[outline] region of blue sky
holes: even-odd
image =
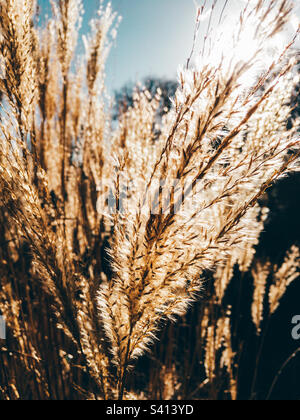
[[[196,10],[194,0],[111,0],[113,10],[117,12],[122,18],[116,42],[110,53],[106,66],[107,86],[110,92],[118,89],[128,82],[136,82],[148,76],[154,76],[170,78],[176,78],[178,64],[184,64],[191,51]],[[85,12],[81,33],[88,33],[88,22],[94,17],[99,5],[99,0],[83,0]],[[42,17],[50,8],[50,0],[38,0],[42,7]],[[232,13],[240,0],[230,0],[228,12]],[[204,0],[198,0],[199,5]],[[109,0],[104,0],[105,4]]]
[[[137,81],[151,75],[175,79],[178,65],[184,62],[188,56],[192,45],[195,15],[195,5],[193,0],[111,0],[112,7],[122,18],[118,33],[117,39],[108,59],[106,68],[107,80],[107,85],[110,91],[118,89],[129,81]],[[94,16],[99,4],[99,0],[83,0],[85,12],[81,34],[88,32],[88,22]],[[42,7],[42,18],[50,9],[50,0],[38,0]]]
[[[118,33],[116,47],[112,49],[107,68],[108,82],[112,85],[121,85],[128,80],[136,81],[146,76],[152,75],[170,77],[175,77],[178,65],[186,60],[191,48],[194,28],[195,10],[194,0],[112,0],[113,6],[123,18]]]

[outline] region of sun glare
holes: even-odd
[[[197,6],[197,21],[195,33],[195,40],[197,40],[199,54],[195,54],[194,63],[196,67],[201,68],[205,62],[215,66],[222,65],[222,69],[230,72],[233,66],[239,63],[247,63],[254,60],[256,64],[247,72],[243,74],[242,85],[252,84],[260,73],[271,66],[275,58],[282,53],[285,47],[293,38],[299,27],[299,18],[294,14],[291,19],[285,30],[278,33],[276,31],[272,34],[273,23],[276,17],[274,12],[269,4],[257,11],[248,0],[240,0],[235,2],[236,6],[232,4],[229,10],[229,1],[223,1],[213,0],[208,3],[206,1],[202,7]],[[261,27],[262,17],[269,9],[268,18],[264,20],[263,27]]]

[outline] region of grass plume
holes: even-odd
[[[224,37],[224,8],[214,25],[217,1],[209,13],[210,26],[196,55],[199,24],[205,9],[199,9],[193,50],[187,64],[179,69],[177,90],[170,110],[158,119],[161,90],[153,96],[145,90],[135,90],[132,106],[125,109],[114,129],[105,99],[105,62],[119,22],[109,3],[105,8],[101,1],[98,14],[91,24],[91,33],[84,38],[85,55],[75,61],[83,6],[80,0],[52,0],[52,15],[41,29],[36,23],[36,2],[32,0],[7,0],[0,3],[1,100],[0,147],[0,308],[9,328],[7,344],[0,351],[1,399],[117,399],[142,398],[151,393],[151,385],[141,394],[127,386],[130,369],[149,350],[167,321],[176,321],[199,298],[209,275],[214,276],[214,291],[209,305],[200,314],[199,351],[202,355],[206,377],[199,390],[208,385],[212,396],[217,399],[220,388],[220,372],[226,371],[230,398],[238,398],[238,377],[236,373],[236,353],[233,349],[232,310],[224,304],[224,297],[237,265],[242,273],[252,273],[255,287],[251,316],[260,336],[268,278],[274,270],[274,281],[269,290],[270,312],[274,314],[287,288],[298,276],[299,250],[293,247],[280,269],[253,259],[268,213],[259,200],[271,185],[289,172],[299,171],[299,120],[287,126],[293,108],[288,104],[298,80],[294,71],[296,63],[291,51],[295,38],[281,47],[274,48],[273,41],[288,28],[293,9],[291,1],[246,1],[237,20],[234,34]],[[162,368],[165,399],[184,390],[173,363]],[[246,39],[252,41],[246,58],[243,52]],[[272,59],[267,58],[271,45]]]

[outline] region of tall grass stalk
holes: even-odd
[[[137,360],[150,349],[167,320],[174,321],[183,316],[194,301],[201,298],[208,275],[215,277],[211,297],[198,314],[197,355],[204,363],[205,379],[189,396],[197,396],[203,389],[216,399],[222,390],[233,399],[238,398],[238,380],[236,372],[236,353],[233,348],[231,307],[224,306],[224,297],[237,265],[242,273],[252,272],[255,286],[252,314],[257,333],[261,334],[268,280],[273,272],[274,280],[269,290],[270,312],[275,312],[287,288],[298,276],[299,250],[294,247],[281,268],[254,259],[255,250],[267,216],[267,209],[260,205],[260,199],[271,185],[286,174],[299,169],[299,120],[287,127],[292,110],[288,104],[297,83],[292,49],[295,37],[281,46],[278,41],[290,24],[294,7],[289,0],[243,2],[233,33],[228,32],[225,12],[228,2],[212,2],[207,33],[202,41],[200,30],[207,10],[199,7],[193,50],[187,64],[179,69],[178,86],[171,110],[159,117],[160,89],[153,98],[147,91],[135,91],[133,105],[121,113],[115,129],[105,99],[105,62],[119,22],[109,3],[105,8],[100,2],[99,13],[91,24],[91,33],[84,38],[85,55],[77,57],[77,49],[83,6],[81,0],[52,0],[52,15],[42,27],[36,24],[37,1],[31,0],[5,0],[0,2],[0,82],[1,104],[0,135],[0,308],[8,327],[8,340],[0,345],[0,395],[2,399],[121,399],[157,397],[151,377],[143,392],[130,386]],[[165,398],[179,398],[189,392],[189,385],[177,373],[171,357],[166,365],[163,361],[161,395]],[[215,19],[220,4],[222,13]],[[249,47],[245,56],[245,40]]]

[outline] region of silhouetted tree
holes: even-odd
[[[145,78],[141,84],[135,85],[131,83],[126,84],[120,91],[115,92],[115,102],[114,113],[113,115],[114,119],[118,119],[120,115],[124,113],[129,107],[133,106],[133,96],[135,91],[149,91],[152,97],[156,94],[158,89],[162,90],[161,91],[161,100],[159,108],[159,116],[162,116],[171,109],[171,99],[175,94],[177,87],[177,83],[175,80],[163,79],[153,77]]]

